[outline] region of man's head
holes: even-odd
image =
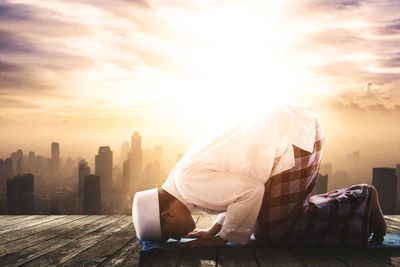
[[[179,239],[195,229],[196,225],[193,219],[189,210],[183,203],[163,189],[158,190],[159,204],[160,221],[161,229],[161,240],[165,241],[169,238]]]
[[[137,192],[134,197],[132,208],[133,221],[138,238],[142,240],[165,241],[169,238],[179,239],[184,236],[195,228],[195,224],[189,210],[183,203],[163,189],[154,188],[154,189]]]

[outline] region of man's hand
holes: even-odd
[[[219,236],[213,236],[211,237],[205,237],[199,238],[195,240],[183,243],[180,243],[176,245],[179,247],[210,247],[223,246],[228,242]]]
[[[223,226],[215,222],[214,225],[207,229],[197,229],[193,231],[186,235],[186,237],[191,238],[195,237],[199,238],[204,237],[211,237],[217,235],[220,231],[222,227]]]
[[[195,238],[210,237],[216,235],[212,233],[211,233],[210,229],[195,229],[195,230],[187,234],[185,237],[190,238]]]

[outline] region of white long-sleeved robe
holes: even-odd
[[[176,165],[169,175],[162,188],[183,202],[190,211],[202,211],[209,214],[220,214],[216,222],[223,223],[219,236],[227,241],[246,244],[251,236],[260,209],[264,191],[264,185],[268,178],[285,170],[292,168],[295,164],[293,145],[312,153],[315,137],[315,115],[312,107],[293,105],[288,105],[264,113],[251,120],[242,121],[212,139],[203,140],[189,150]]]

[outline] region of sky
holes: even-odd
[[[0,151],[7,154],[19,148],[50,154],[50,142],[57,141],[62,144],[62,151],[77,156],[84,150],[93,155],[99,145],[111,145],[115,150],[137,130],[142,134],[144,145],[166,144],[181,149],[205,133],[220,126],[274,104],[290,102],[328,107],[342,114],[353,114],[368,111],[372,119],[387,118],[390,126],[400,117],[400,1],[392,0],[371,1],[351,0],[291,0],[269,1],[210,0],[110,1],[73,0],[9,1],[0,0]]]

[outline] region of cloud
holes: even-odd
[[[14,109],[39,109],[42,108],[38,105],[33,104],[18,100],[17,99],[7,98],[0,97],[0,105],[1,109],[13,108]]]

